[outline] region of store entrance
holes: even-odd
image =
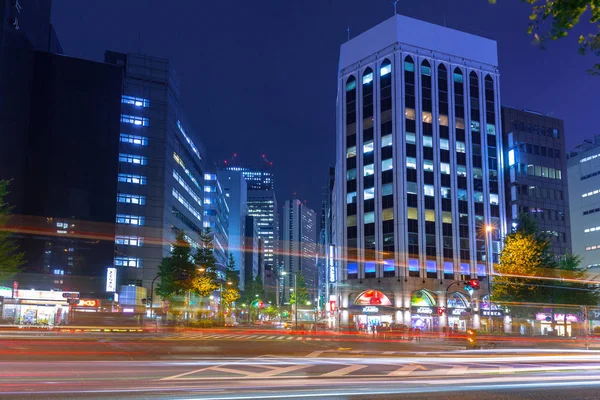
[[[380,327],[387,327],[393,322],[392,315],[368,315],[362,314],[360,315],[355,315],[354,320],[357,330],[367,333],[373,332],[373,329],[377,330]]]

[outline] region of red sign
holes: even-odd
[[[95,299],[78,299],[76,305],[76,306],[81,307],[98,307],[99,305],[99,301]]]
[[[329,308],[331,312],[337,311],[336,310],[336,301],[330,301],[329,304]]]
[[[13,298],[17,298],[18,296],[18,287],[19,285],[17,281],[14,281],[13,284]]]

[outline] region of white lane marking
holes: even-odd
[[[295,338],[292,337],[288,337],[285,339],[289,340],[293,340]]]
[[[296,337],[295,340],[302,340],[302,337]]]
[[[322,354],[326,352],[327,351],[315,351],[311,353],[307,355],[306,354],[306,358],[315,358]]]
[[[352,365],[333,371],[321,375],[321,377],[335,377],[347,375],[349,373],[368,367],[368,365],[361,365],[355,364],[357,365]]]
[[[394,371],[387,374],[387,376],[406,376],[418,369],[423,370],[427,370],[426,368],[420,365],[412,364],[410,365],[406,365]]]
[[[270,336],[265,339],[273,339],[277,337],[275,336]]]
[[[292,366],[277,368],[273,369],[273,370],[257,374],[255,375],[262,377],[270,377],[281,374],[294,371],[305,368],[312,367],[312,365],[292,365]]]
[[[381,354],[388,355],[390,355],[396,353],[393,351],[385,351]]]
[[[254,337],[254,339],[263,339],[267,337],[266,335],[264,335],[260,336]]]
[[[467,372],[468,368],[469,367],[463,366],[455,366],[448,370],[446,374],[447,375],[463,375]]]
[[[278,340],[282,340],[286,338],[285,336],[278,336],[277,338]]]

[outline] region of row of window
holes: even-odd
[[[138,126],[149,126],[149,120],[148,118],[129,115],[122,114],[121,117],[121,122]]]
[[[198,221],[202,221],[202,219],[201,214],[183,197],[174,187],[172,190],[172,195],[193,215],[195,216]]]
[[[117,214],[116,217],[116,222],[121,224],[136,225],[143,226],[146,219],[142,216],[130,215],[121,214]]]
[[[143,107],[147,108],[150,107],[150,100],[142,98],[124,95],[122,97],[122,103],[125,104],[133,105],[137,107]]]
[[[600,212],[600,208],[594,208],[596,209],[587,210],[583,212],[583,215],[586,215],[594,213]]]
[[[116,236],[115,239],[115,244],[120,245],[133,246],[138,247],[143,246],[143,241],[145,240],[141,237],[133,236]]]
[[[599,153],[581,159],[579,162],[582,163],[592,160],[600,156],[600,153]]]
[[[141,195],[131,194],[119,193],[117,196],[117,200],[120,204],[121,203],[140,205],[145,205],[146,203],[146,197]]]
[[[134,135],[121,133],[120,136],[120,142],[125,143],[137,145],[147,146],[148,144],[148,138],[143,136]]]
[[[146,185],[147,181],[145,176],[132,174],[119,173],[118,178],[119,182],[136,184],[141,185]]]
[[[547,157],[560,158],[560,150],[544,146],[535,145],[528,143],[518,143],[516,147],[517,147],[519,151],[529,154],[545,156]]]
[[[560,180],[562,179],[562,170],[549,167],[538,166],[531,164],[521,164],[520,166],[521,171],[525,174],[534,176]]]
[[[595,189],[597,190],[590,191],[581,195],[582,198],[584,198],[599,194],[600,192],[600,190],[599,189]]]
[[[549,220],[564,221],[565,217],[564,212],[555,210],[544,209],[535,207],[523,207],[523,211],[527,210],[532,217],[539,219],[545,220]]]
[[[147,158],[143,156],[141,156],[129,154],[120,153],[119,156],[119,161],[121,162],[139,165],[147,165]]]
[[[589,246],[585,247],[585,251],[592,251],[600,249],[600,245],[592,245],[594,246]]]
[[[513,201],[516,200],[517,195],[540,198],[544,199],[557,200],[563,200],[563,190],[551,189],[549,188],[531,185],[523,185],[517,184],[512,187],[511,192],[511,198]]]
[[[199,152],[193,142],[186,133],[180,121],[178,119],[176,123],[180,132],[184,137],[187,142],[190,146],[195,155],[202,161],[202,157],[201,157]]]
[[[114,265],[116,266],[120,266],[137,268],[141,268],[142,266],[142,259],[138,258],[130,257],[115,257],[114,260]]]
[[[468,276],[470,273],[470,263],[459,263],[457,269],[455,269],[454,263],[450,261],[445,261],[440,269],[443,271],[444,275],[450,279],[454,275],[455,271],[462,275]],[[392,276],[395,271],[396,267],[403,268],[403,265],[396,265],[395,260],[384,260],[380,262],[383,268],[384,276]],[[433,260],[426,260],[424,267],[427,277],[436,278],[438,269],[437,261]],[[418,276],[421,269],[418,259],[413,258],[409,258],[407,266],[409,272],[409,276]],[[372,261],[365,261],[364,266],[365,278],[375,277],[376,270],[378,262]],[[347,263],[347,271],[349,279],[357,279],[358,275],[358,263]],[[476,264],[477,275],[481,277],[486,275],[486,268],[485,264]],[[392,274],[386,274],[387,271]]]
[[[541,126],[535,124],[527,123],[527,124],[522,121],[518,121],[512,120],[511,125],[513,130],[518,131],[532,133],[537,134],[543,136],[547,136],[557,138],[559,137],[559,131],[558,129]]]
[[[585,180],[590,178],[596,176],[600,175],[600,171],[596,171],[596,172],[591,173],[580,177],[580,180]]]
[[[192,181],[198,189],[202,190],[202,188],[195,177],[191,172],[189,169],[188,170],[183,162],[183,161],[178,154],[174,152],[173,155],[175,162],[180,165],[186,174]]]
[[[184,180],[174,169],[173,171],[173,176],[174,178],[185,190],[200,206],[202,206],[202,202],[200,198]]]

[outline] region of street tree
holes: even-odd
[[[291,293],[290,298],[290,304],[295,305],[296,303],[296,299],[298,299],[299,308],[300,307],[306,306],[309,301],[309,293],[305,283],[304,278],[302,273],[297,273],[297,281],[295,291]]]
[[[4,180],[0,180],[0,283],[1,283],[9,279],[17,273],[24,261],[24,253],[18,251],[18,247],[15,242],[11,239],[11,233],[5,228],[11,217],[12,208],[6,201],[6,197],[9,193],[8,188],[10,184],[10,181]]]
[[[206,228],[200,236],[200,247],[197,251],[194,257],[194,261],[196,265],[196,269],[192,283],[192,290],[201,297],[207,297],[219,288],[218,280],[216,259],[214,255],[214,247],[210,228]]]
[[[190,245],[186,240],[183,232],[178,232],[174,243],[172,243],[170,256],[163,258],[159,266],[158,276],[160,277],[160,281],[157,287],[156,291],[163,299],[170,299],[174,296],[183,294],[192,288],[192,282],[195,272],[195,267],[192,259]]]
[[[234,302],[240,298],[239,279],[239,275],[235,267],[235,261],[231,253],[229,256],[226,272],[226,276],[227,284],[223,286],[223,293],[221,293],[221,300],[225,308],[229,309],[233,306]]]
[[[589,23],[592,24],[587,33],[581,35],[577,38],[579,54],[591,54],[600,57],[600,24],[596,25],[600,20],[600,0],[521,0],[532,5],[532,11],[529,17],[530,21],[527,32],[534,36],[534,42],[543,47],[548,40],[556,40],[567,37],[574,27],[589,16]],[[592,75],[600,75],[600,63],[596,63],[589,71]],[[487,0],[494,5],[498,0]]]

